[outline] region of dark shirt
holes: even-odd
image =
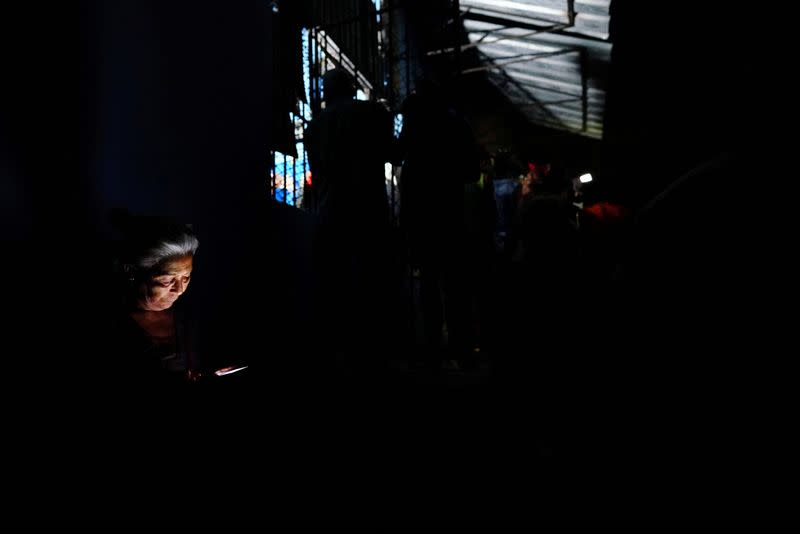
[[[174,306],[175,320],[175,330],[171,339],[155,340],[148,335],[130,315],[128,308],[120,307],[114,315],[111,330],[112,334],[107,353],[109,368],[113,370],[112,374],[122,380],[145,381],[160,381],[173,382],[186,380],[188,371],[198,367],[189,339],[191,334],[185,310],[179,303]]]
[[[334,102],[325,109],[310,123],[305,132],[305,142],[312,173],[312,187],[314,199],[314,208],[323,223],[338,226],[368,228],[372,225],[386,223],[389,215],[385,176],[385,163],[391,161],[394,142],[392,116],[377,103],[351,100]]]

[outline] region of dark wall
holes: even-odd
[[[4,80],[0,87],[0,240],[22,250],[28,247],[35,234],[41,234],[47,225],[46,215],[55,204],[48,201],[56,196],[69,203],[75,200],[70,188],[63,185],[74,177],[77,157],[74,133],[78,109],[75,105],[76,74],[75,69],[76,49],[74,34],[67,36],[66,27],[77,28],[76,10],[55,6],[47,10],[12,2],[4,5],[0,14],[0,76]]]
[[[614,43],[608,99],[606,129],[607,151],[617,173],[627,180],[641,202],[646,201],[685,171],[720,152],[750,146],[760,127],[761,103],[756,96],[760,77],[757,72],[759,34],[745,18],[745,11],[717,4],[707,5],[697,2],[680,1],[667,4],[646,2],[612,2],[612,39]]]
[[[629,346],[637,378],[627,395],[646,411],[661,435],[691,434],[696,443],[718,444],[729,438],[721,430],[708,431],[707,414],[719,402],[734,414],[739,391],[753,387],[752,369],[728,355],[740,352],[754,328],[747,298],[751,286],[762,283],[752,266],[763,261],[754,245],[759,215],[735,213],[735,206],[753,206],[752,195],[766,175],[754,176],[752,163],[758,162],[759,139],[765,134],[762,105],[757,88],[764,81],[758,73],[759,45],[763,38],[743,11],[726,4],[678,1],[669,3],[614,2],[612,16],[614,45],[609,95],[606,149],[609,163],[637,198],[638,213],[625,274],[630,286],[628,328],[617,336]],[[727,414],[713,417],[720,429],[729,425]]]
[[[244,2],[221,9],[219,2],[125,2],[97,3],[91,15],[88,77],[91,81],[86,106],[88,171],[92,177],[93,210],[100,225],[108,208],[119,205],[141,213],[169,213],[197,223],[214,215],[223,220],[242,212],[242,202],[251,203],[266,191],[272,77],[270,52],[272,15],[264,2]]]

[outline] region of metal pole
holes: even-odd
[[[567,0],[568,18],[570,27],[574,26],[576,13],[574,7],[574,0]]]
[[[275,155],[275,151],[271,150],[269,151],[270,159],[270,193],[274,198],[276,185],[275,182],[276,176]]]
[[[288,166],[286,160],[286,154],[283,154],[283,168],[284,172],[283,189],[284,195],[283,199],[284,203],[288,203],[287,180],[288,182]]]
[[[453,0],[452,8],[453,14],[452,21],[453,29],[454,63],[454,81],[457,82],[460,77],[461,71],[461,58],[460,35],[460,0]],[[453,87],[455,91],[459,88],[457,83]]]
[[[381,26],[385,26],[387,33],[387,38],[384,63],[387,67],[388,86],[387,95],[387,99],[392,110],[396,110],[398,106],[394,100],[395,96],[394,91],[394,61],[393,36],[393,23],[394,17],[390,14],[393,0],[386,0],[389,7],[386,16],[386,22]]]
[[[463,70],[461,73],[464,74],[497,68],[507,65],[522,62],[527,62],[549,57],[561,55],[575,51],[577,50],[560,50],[562,51],[525,54],[514,56],[507,56],[508,61],[497,62],[491,59],[488,65]],[[495,58],[499,60],[504,58]]]
[[[356,22],[360,20],[364,15],[355,15],[357,16],[350,17],[336,21],[323,24],[315,26],[318,29],[324,30],[328,28],[340,26],[344,24]],[[375,11],[379,14],[382,14],[398,8],[399,6],[394,7],[386,8]],[[372,16],[370,12],[367,16]]]
[[[411,92],[410,87],[410,59],[411,57],[409,45],[409,39],[408,28],[409,24],[408,17],[408,9],[407,6],[404,10],[403,21],[404,30],[405,62],[405,97],[409,96]]]
[[[305,145],[305,134],[303,137],[302,170],[301,187],[304,206],[307,208],[308,204],[305,200],[306,178],[308,170],[307,155],[307,151]],[[304,114],[305,108],[305,104],[301,104],[301,113]]]
[[[560,24],[519,35],[510,35],[486,41],[484,40],[464,44],[460,46],[443,48],[429,51],[425,53],[428,56],[436,55],[467,50],[473,48],[508,40],[522,40],[535,35],[543,33],[548,33],[561,30],[570,27],[567,25]],[[491,32],[500,32],[509,28],[499,28]]]
[[[585,49],[581,49],[580,54],[580,65],[582,89],[582,131],[586,132],[588,128],[588,86],[587,63],[587,53]]]

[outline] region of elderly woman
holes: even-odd
[[[128,214],[118,214],[112,219],[124,236],[117,260],[122,277],[121,308],[115,319],[114,330],[118,356],[122,356],[127,372],[142,373],[153,378],[192,378],[196,376],[197,365],[184,313],[176,303],[187,289],[191,280],[194,255],[200,243],[189,227],[169,219],[149,217],[135,217]]]

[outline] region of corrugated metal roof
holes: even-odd
[[[532,20],[562,23],[570,23],[569,0],[460,0],[461,11],[468,11],[477,14],[502,18],[510,20],[519,20],[524,23]]]
[[[596,138],[602,138],[605,96],[612,44],[608,42],[610,18],[610,0],[461,0],[460,4],[465,28],[473,45],[478,48],[482,65],[464,70],[465,74],[485,70],[489,78],[532,123]]]

